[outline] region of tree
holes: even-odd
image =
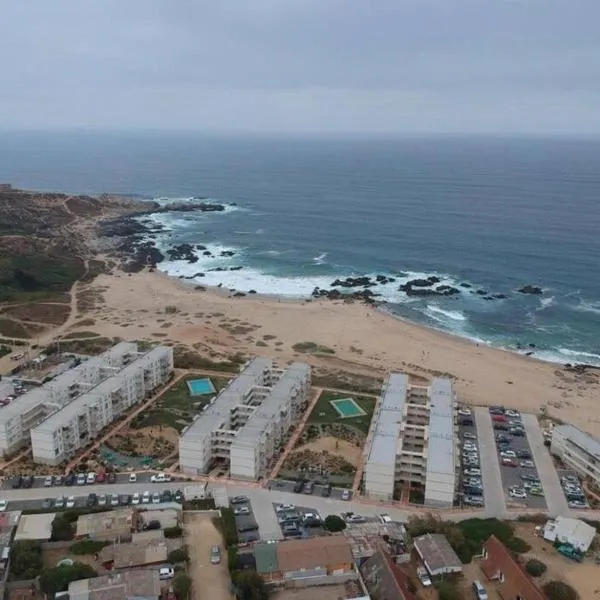
[[[439,600],[460,600],[464,597],[457,588],[455,584],[450,581],[446,580],[440,582],[436,584],[436,588],[439,596]]]
[[[97,576],[96,572],[93,568],[86,564],[75,562],[71,565],[62,565],[42,571],[39,582],[41,590],[50,597],[53,597],[56,593],[67,590],[70,582],[78,580],[92,578]]]
[[[178,600],[186,600],[189,596],[191,590],[192,584],[191,578],[183,572],[180,572],[174,577],[173,582],[173,590]]]
[[[268,600],[269,596],[269,590],[265,583],[263,578],[257,572],[248,570],[246,571],[237,572],[234,578],[234,582],[237,588],[237,596],[238,600]]]
[[[547,569],[546,564],[536,559],[531,559],[526,563],[525,568],[528,574],[533,577],[538,577],[545,573]]]
[[[185,546],[178,549],[172,550],[168,555],[166,560],[170,563],[174,563],[187,562],[189,559],[187,548]]]
[[[344,520],[340,517],[336,515],[330,515],[325,518],[324,523],[324,528],[331,532],[339,532],[344,530],[347,526]]]
[[[549,600],[579,600],[579,595],[572,587],[561,581],[551,581],[543,586],[543,590],[548,599]]]
[[[51,536],[51,541],[68,541],[73,539],[74,533],[72,522],[66,512],[56,514],[52,523]]]
[[[43,567],[43,562],[41,545],[38,541],[24,540],[13,542],[10,549],[11,575],[13,579],[33,579],[39,575]]]

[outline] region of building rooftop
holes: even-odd
[[[379,406],[376,410],[372,441],[369,449],[368,462],[379,464],[386,464],[393,468],[396,458],[396,450],[402,425],[406,397],[409,384],[409,379],[407,375],[398,373],[392,373],[387,380]]]
[[[378,522],[366,522],[368,523],[356,524],[351,527],[344,530],[343,534],[350,543],[353,556],[357,560],[367,558],[373,555],[381,545],[384,535],[388,538],[392,544],[399,542],[404,542],[406,538],[406,529],[400,522],[392,522],[383,524]]]
[[[481,561],[480,565],[482,570],[489,579],[501,579],[500,586],[510,590],[510,597],[520,597],[526,600],[544,600],[546,597],[542,592],[534,583],[519,562],[515,560],[510,552],[493,534],[484,544],[484,557]]]
[[[256,564],[256,570],[258,573],[265,574],[277,572],[279,569],[276,544],[270,543],[257,543],[254,547],[254,556]]]
[[[279,570],[284,572],[315,568],[354,562],[349,541],[343,536],[331,536],[279,542],[276,547]]]
[[[70,600],[125,600],[133,598],[156,598],[160,596],[161,589],[158,571],[154,570],[134,570],[71,582],[68,589]]]
[[[39,514],[22,515],[18,523],[17,529],[14,540],[40,540],[45,541],[50,540],[52,532],[52,523],[56,513],[41,513]]]
[[[414,539],[414,546],[430,573],[446,568],[459,567],[462,569],[462,563],[450,545],[446,537],[442,534],[431,534],[429,533]]]
[[[454,476],[455,472],[455,441],[454,420],[454,398],[451,379],[436,378],[432,380],[430,391],[430,407],[428,437],[427,468],[427,473],[440,473]]]
[[[114,561],[113,568],[119,569],[166,562],[169,551],[169,546],[166,540],[162,539],[153,539],[141,541],[139,539],[134,543],[122,543],[104,547],[100,552],[99,558],[100,562]]]
[[[553,430],[559,432],[564,436],[569,439],[569,441],[591,455],[600,460],[600,440],[597,438],[588,434],[574,426],[570,424],[565,424],[561,425],[556,425]]]
[[[114,533],[115,536],[121,535],[125,532],[131,532],[132,528],[135,528],[135,519],[137,512],[130,508],[118,508],[110,511],[94,513],[79,516],[77,522],[76,537],[100,535],[105,537]]]

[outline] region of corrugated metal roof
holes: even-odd
[[[430,406],[428,438],[427,473],[438,473],[450,475],[455,474],[455,453],[454,412],[452,382],[448,379],[434,378],[430,388]]]
[[[600,460],[600,440],[586,433],[574,426],[569,424],[563,425],[556,425],[553,431],[559,431],[563,436],[586,452]]]
[[[257,543],[254,547],[254,556],[256,564],[256,572],[263,574],[277,572],[279,569],[277,554],[276,544],[270,543]]]

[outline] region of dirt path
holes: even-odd
[[[230,580],[227,565],[227,556],[221,535],[213,523],[210,515],[187,512],[184,519],[184,540],[188,547],[190,556],[189,573],[192,579],[192,591],[190,600],[208,599],[213,600],[231,600],[233,596],[230,587]],[[210,564],[210,552],[213,545],[221,546],[221,563],[217,565]]]

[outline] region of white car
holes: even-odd
[[[6,499],[0,499],[0,512],[3,512],[7,510],[8,502]]]
[[[341,495],[341,499],[346,501],[349,500],[350,500],[350,491],[348,490],[343,490],[343,491]]]
[[[481,475],[481,469],[479,468],[472,468],[470,469],[466,469],[463,473],[465,476],[470,477],[480,477]]]
[[[112,494],[110,504],[114,507],[119,506],[119,496],[116,494]]]
[[[463,444],[463,451],[465,452],[478,453],[478,449],[476,445],[471,443],[466,442],[468,443]]]
[[[285,512],[292,511],[296,509],[295,505],[289,504],[281,504],[276,506],[276,512]]]
[[[393,522],[392,521],[391,517],[386,513],[382,513],[379,515],[379,519],[382,524],[385,524]]]
[[[506,410],[505,413],[506,416],[514,418],[520,418],[520,414],[518,411],[512,410]]]
[[[79,473],[77,476],[76,483],[78,486],[81,485],[85,485],[86,483],[86,474],[84,473]]]
[[[44,482],[44,487],[50,487],[52,486],[54,481],[54,477],[51,475],[49,475],[45,477]]]
[[[142,496],[142,502],[143,504],[147,504],[150,503],[151,497],[151,495],[149,491],[145,491]]]
[[[151,476],[150,481],[153,483],[159,483],[170,482],[171,478],[167,475],[164,473],[158,473],[160,474],[155,474]]]
[[[161,502],[161,498],[159,493],[158,492],[154,492],[152,496],[152,503],[157,504]]]
[[[421,567],[423,566],[417,568],[417,574],[419,579],[421,583],[424,587],[430,587],[432,584],[432,582],[428,572],[425,567]]]
[[[523,499],[527,498],[527,493],[525,489],[519,488],[513,488],[509,491],[509,495],[513,498]]]
[[[75,497],[73,496],[69,496],[66,501],[66,508],[71,508],[75,507]]]
[[[133,505],[137,505],[140,504],[140,494],[136,492],[136,493],[133,494],[132,499],[132,503]]]
[[[533,461],[529,460],[525,460],[521,461],[519,466],[523,468],[535,468],[535,465]]]
[[[234,509],[234,515],[246,515],[250,514],[250,511],[248,506],[243,506]]]
[[[105,506],[107,503],[107,498],[105,494],[102,494],[98,496],[98,506]]]
[[[159,580],[169,580],[174,578],[174,569],[171,567],[162,567],[159,571]]]
[[[55,508],[63,508],[65,505],[65,500],[64,496],[58,496],[55,501]]]
[[[86,483],[89,484],[94,484],[96,481],[96,473],[94,472],[89,472],[87,475],[86,479]]]
[[[135,473],[131,473],[129,476],[129,482],[132,483],[136,483],[137,481],[137,474]]]
[[[458,410],[458,414],[462,416],[471,416],[472,412],[470,409],[464,408],[462,408]]]
[[[503,458],[516,458],[516,454],[514,451],[510,450],[507,450],[500,452],[500,456]]]
[[[467,432],[463,433],[463,438],[467,439],[476,440],[477,438],[476,434],[470,432]]]

